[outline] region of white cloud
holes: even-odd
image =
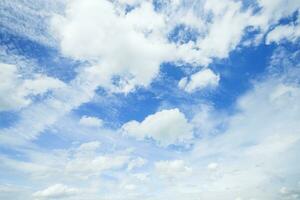
[[[65,7],[59,7],[60,11],[64,10],[64,14],[58,15],[47,14],[44,17],[51,21],[51,34],[55,33],[60,50],[66,55],[78,60],[87,60],[90,66],[79,68],[77,77],[70,83],[68,88],[55,93],[54,97],[26,110],[20,114],[20,120],[15,126],[1,134],[2,141],[9,143],[18,143],[12,135],[15,134],[26,140],[30,140],[37,137],[45,128],[51,125],[71,110],[92,99],[96,89],[101,86],[113,92],[130,92],[137,86],[147,86],[159,74],[159,65],[164,61],[180,61],[190,63],[196,66],[202,65],[206,66],[210,64],[215,57],[222,58],[236,48],[244,34],[246,27],[253,25],[253,29],[260,30],[263,36],[271,25],[276,24],[278,20],[291,14],[299,8],[299,2],[291,0],[287,1],[278,0],[274,1],[266,0],[257,1],[262,10],[255,13],[251,11],[251,7],[247,9],[242,9],[241,2],[233,1],[196,1],[191,5],[179,1],[167,3],[158,11],[154,11],[153,6],[148,2],[139,2],[134,9],[127,13],[123,10],[125,5],[108,1],[97,1],[93,0],[83,1],[67,1]],[[169,34],[177,25],[188,20],[184,19],[193,19],[187,26],[194,28],[200,33],[197,37],[197,41],[184,44],[175,44],[168,41]],[[8,10],[18,7],[19,0],[11,2]],[[50,115],[38,118],[31,114],[44,112]],[[27,27],[33,20],[24,20]],[[33,5],[38,7],[44,5],[35,3]],[[20,133],[20,129],[25,130]],[[19,33],[25,35],[27,33]]]
[[[65,173],[69,174],[73,174],[81,178],[88,178],[92,176],[97,176],[103,173],[104,171],[109,170],[119,169],[126,165],[129,161],[129,157],[125,153],[121,155],[100,154],[98,151],[100,144],[97,140],[92,142],[84,143],[80,145],[77,149],[70,154],[71,158],[66,162],[64,166]]]
[[[35,192],[33,195],[35,197],[39,199],[58,199],[75,196],[76,195],[79,193],[79,190],[75,188],[72,188],[62,184],[57,184],[50,186],[43,190]]]
[[[107,156],[93,156],[95,157],[86,156],[87,154],[84,154],[85,156],[79,156],[83,154],[79,154],[78,153],[78,157],[76,157],[65,165],[66,169],[66,173],[74,173],[76,177],[77,176],[83,178],[87,178],[91,176],[96,176],[100,175],[103,171],[107,170],[118,169],[125,165],[128,161],[128,157],[126,156],[113,156],[115,157]]]
[[[283,25],[275,27],[272,31],[268,33],[266,40],[266,44],[269,44],[273,42],[280,43],[281,40],[285,39],[290,41],[293,42],[297,41],[297,40],[300,36],[300,23],[299,23],[296,25]],[[298,21],[300,22],[300,20]]]
[[[207,168],[208,170],[213,171],[217,170],[219,166],[218,163],[213,163],[215,162],[211,163],[207,166]]]
[[[155,194],[156,199],[172,199],[176,200],[187,199],[196,200],[200,198],[209,200],[232,199],[238,198],[243,199],[263,199],[267,200],[297,198],[297,187],[299,163],[298,153],[299,149],[299,105],[300,93],[299,84],[291,76],[299,80],[297,68],[292,65],[283,74],[266,76],[263,82],[254,82],[253,88],[237,100],[236,108],[237,112],[227,115],[227,124],[223,129],[211,134],[207,134],[195,141],[193,151],[181,151],[153,146],[148,143],[138,143],[126,140],[121,146],[127,145],[136,149],[128,151],[124,150],[112,153],[109,152],[96,141],[82,144],[78,147],[54,152],[35,152],[35,156],[31,157],[26,149],[28,161],[21,161],[14,158],[5,159],[1,157],[2,171],[21,171],[23,175],[30,175],[39,180],[53,182],[53,179],[73,181],[84,185],[73,185],[77,188],[94,188],[90,191],[86,191],[82,195],[90,194],[89,199],[95,199],[106,194],[108,199],[119,199],[125,196],[129,199],[152,199],[147,194]],[[207,106],[199,111],[204,117],[198,120],[202,123],[218,118],[218,112]],[[135,170],[129,170],[131,164],[142,163],[138,157],[126,154],[133,151],[137,154],[145,156],[149,164],[136,170],[143,175],[132,174]],[[283,186],[290,193],[282,194],[278,191]],[[215,126],[213,122],[207,129],[208,133]],[[160,127],[161,123],[152,123],[152,127]],[[139,127],[145,122],[147,118],[142,122],[138,123]],[[113,146],[111,151],[115,151],[117,145]],[[108,173],[109,181],[104,179]],[[93,181],[99,180],[99,186]],[[118,136],[115,142],[121,140]],[[119,191],[115,193],[116,185]],[[178,115],[171,112],[173,117]],[[179,123],[172,121],[172,125]],[[283,58],[289,56],[283,54]],[[105,145],[105,141],[100,140]],[[103,149],[106,153],[101,152]]]
[[[100,152],[100,142],[90,142],[71,149],[47,152],[35,150],[34,156],[29,155],[30,148],[25,149],[27,161],[1,156],[1,168],[24,172],[21,177],[28,181],[32,178],[45,181],[56,179],[72,181],[75,176],[95,190],[90,193],[105,194],[108,199],[119,199],[125,196],[129,199],[152,199],[146,194],[157,194],[156,199],[207,199],[211,200],[228,199],[279,199],[281,194],[285,198],[298,198],[296,189],[290,196],[278,193],[278,188],[282,187],[282,182],[293,184],[293,180],[298,176],[299,164],[298,154],[299,150],[299,85],[276,78],[268,77],[261,83],[255,83],[254,88],[239,99],[236,108],[240,111],[229,116],[225,133],[212,134],[199,139],[195,151],[191,153],[165,149],[159,152],[157,147],[139,146],[140,153],[146,152],[162,159],[182,157],[192,163],[188,165],[182,159],[157,162],[153,168],[141,169],[146,170],[147,178],[140,175],[140,179],[150,181],[144,184],[132,183],[125,180],[134,167],[143,166],[143,161],[139,159],[132,159],[121,153]],[[52,98],[22,111],[20,121],[16,126],[1,131],[1,143],[18,140],[20,135],[27,140],[32,139],[67,113],[83,103],[91,100],[98,86],[104,86],[116,91],[130,91],[137,85],[147,86],[158,72],[159,64],[169,57],[168,50],[155,53],[162,43],[164,47],[169,48],[160,34],[171,27],[165,25],[161,15],[170,15],[163,13],[155,13],[149,4],[144,4],[127,16],[115,7],[112,14],[109,3],[96,2],[95,10],[92,1],[75,1],[68,8],[70,12],[58,20],[59,33],[63,52],[77,59],[84,59],[97,64],[78,70],[78,75],[67,87],[55,92]],[[255,19],[247,12],[243,13],[238,1],[207,1],[205,9],[211,13],[211,20],[196,43],[191,43],[179,46],[173,53],[176,58],[207,65],[212,57],[224,57],[238,45],[244,33],[244,28],[252,24],[263,29],[282,17],[288,15],[297,8],[298,1],[266,1],[257,1],[263,8]],[[147,117],[141,122],[132,121],[124,124],[123,128],[128,135],[141,139],[152,138],[162,145],[167,145],[193,139],[192,124],[210,134],[216,125],[216,114],[210,115],[211,109],[204,110],[189,123],[185,116],[177,109],[161,111]],[[16,79],[21,89],[25,89],[29,94],[34,95],[46,92],[49,88],[46,83],[54,81],[37,76],[32,79],[23,80],[13,71],[10,80]],[[189,177],[161,186],[156,173],[174,180],[174,177]],[[122,76],[119,84],[120,88],[115,89],[109,85],[113,73]],[[110,181],[101,180],[100,187],[93,181],[106,171],[110,171]],[[212,175],[207,172],[207,168],[215,169],[215,161],[222,163],[222,168]],[[59,188],[51,186],[41,191],[40,195],[46,196]],[[108,16],[112,16],[113,20],[104,18],[96,10],[98,4],[108,6],[99,8]],[[115,185],[123,180],[125,192],[115,192]],[[96,44],[87,43],[85,51],[78,50],[89,36]],[[100,22],[108,20],[103,25],[92,17],[94,13]],[[91,10],[81,6],[91,2]],[[114,42],[111,49],[101,46],[102,42],[108,46]],[[127,27],[118,20],[122,17],[126,22]],[[1,87],[10,88],[6,80]],[[3,140],[2,135],[11,136],[9,140]],[[288,186],[284,193],[295,190]],[[134,146],[126,140],[122,145]],[[192,76],[190,82],[186,79],[184,86],[192,83]],[[101,38],[105,29],[110,33]],[[21,94],[21,101],[29,99]],[[149,67],[144,74],[144,64]],[[35,113],[47,113],[46,117]],[[115,151],[118,142],[110,151]],[[118,35],[121,31],[126,34],[122,36]],[[135,42],[143,46],[137,48]],[[130,39],[137,35],[138,40]],[[130,41],[123,45],[122,40]],[[86,199],[99,199],[99,196]],[[212,41],[213,47],[207,46]],[[199,17],[193,13],[192,18]],[[145,57],[142,52],[147,49]],[[115,23],[116,29],[110,26]],[[79,13],[74,13],[73,7]],[[141,23],[145,20],[151,23]],[[124,49],[130,51],[124,53]],[[122,46],[121,50],[116,47]],[[84,38],[81,34],[86,34]],[[3,76],[7,81],[7,76]]]
[[[293,184],[293,177],[296,176],[299,160],[297,156],[299,149],[298,147],[300,139],[299,134],[300,107],[298,102],[300,98],[300,86],[293,81],[289,83],[285,82],[285,75],[280,74],[280,77],[270,77],[262,83],[255,83],[253,90],[252,90],[240,98],[237,105],[238,113],[228,117],[228,121],[226,131],[222,134],[205,137],[198,143],[194,153],[194,159],[199,159],[212,158],[208,160],[213,163],[216,158],[222,160],[222,167],[214,176],[206,178],[206,191],[215,191],[213,192],[201,193],[200,197],[207,199],[211,199],[234,198],[233,193],[243,199],[281,199],[277,191],[281,187],[283,182]],[[214,197],[213,193],[218,193],[224,197]],[[294,70],[287,73],[292,73],[288,77],[294,73],[300,74]],[[253,194],[249,194],[249,188]]]
[[[227,0],[222,2],[214,1],[194,2],[201,7],[190,7],[181,2],[166,3],[160,12],[155,11],[153,6],[149,1],[138,2],[128,2],[135,4],[134,9],[128,12],[124,11],[124,6],[108,1],[97,1],[93,0],[83,1],[76,0],[68,3],[66,8],[65,15],[57,15],[52,18],[52,29],[57,36],[63,54],[79,60],[85,60],[97,64],[93,71],[98,71],[99,77],[96,79],[107,79],[103,82],[99,82],[99,85],[116,92],[130,92],[137,86],[148,86],[159,73],[159,66],[165,61],[181,61],[193,64],[197,66],[202,65],[206,66],[215,58],[226,58],[229,52],[235,49],[244,35],[246,27],[252,26],[257,29],[266,24],[271,23],[267,11],[254,15],[251,8],[243,10],[241,2]],[[200,33],[197,37],[197,41],[184,44],[170,42],[167,37],[173,29],[183,23],[189,27],[193,28]],[[116,75],[120,79],[117,83],[112,80]],[[266,7],[271,5],[262,2],[261,5]],[[191,23],[184,19],[193,19]],[[263,21],[266,17],[268,22]],[[294,10],[290,9],[289,14]],[[211,21],[206,20],[211,17]]]
[[[290,16],[296,11],[300,8],[300,4],[298,1],[290,0],[258,0],[257,2],[261,9],[261,10],[256,17],[255,15],[254,18],[255,23],[261,27],[262,31],[266,31],[270,26],[271,25],[276,23],[279,19]]]
[[[125,133],[125,134],[139,139],[151,138],[157,141],[159,145],[166,146],[172,144],[183,142],[192,138],[193,137],[192,126],[188,122],[183,113],[182,113],[177,109],[163,110],[158,112],[152,115],[147,116],[142,122],[132,121],[128,122],[121,127]]]
[[[78,148],[78,151],[81,152],[92,151],[96,151],[101,145],[102,144],[98,141],[91,141],[93,142],[89,142],[81,144]]]
[[[180,88],[185,90],[186,91],[191,93],[192,92],[206,88],[213,88],[217,86],[219,82],[220,78],[220,76],[215,74],[212,70],[208,69],[204,69],[196,73],[191,76],[189,82],[186,76],[185,78],[184,78],[180,80],[179,85]]]
[[[9,169],[15,172],[16,171],[21,172],[29,176],[29,179],[41,180],[41,181],[59,180],[63,181],[70,180],[74,181],[83,180],[89,180],[99,176],[109,171],[110,172],[117,171],[123,168],[126,169],[127,165],[132,160],[126,151],[120,152],[116,151],[112,153],[105,153],[101,152],[99,141],[91,141],[93,142],[82,143],[79,147],[64,149],[56,149],[46,152],[39,152],[35,149],[31,151],[24,150],[29,160],[23,161],[0,155],[0,161],[4,164],[0,167],[3,169]]]
[[[228,1],[226,0],[221,2],[214,0],[210,0],[205,2],[204,8],[207,13],[212,13],[213,20],[211,24],[208,24],[208,34],[201,40],[199,40],[197,45],[203,52],[204,56],[223,58],[227,57],[229,52],[236,48],[244,34],[244,30],[246,27],[251,25],[251,20],[248,19],[251,18],[251,10],[241,11],[242,3],[238,1]]]
[[[140,157],[137,158],[132,160],[128,163],[128,165],[127,170],[131,171],[132,170],[136,168],[138,168],[144,166],[147,162],[147,160]]]
[[[143,2],[143,4],[127,14],[122,13],[118,13],[117,9],[113,3],[108,1],[97,1],[93,0],[81,1],[76,0],[69,3],[66,12],[66,17],[58,16],[54,18],[52,23],[55,33],[56,31],[61,42],[61,49],[63,53],[76,59],[92,61],[100,63],[100,69],[109,79],[115,76],[120,76],[126,85],[124,87],[125,92],[133,89],[135,85],[147,86],[158,73],[160,64],[169,57],[172,47],[166,43],[165,39],[157,36],[158,31],[164,23],[164,19],[159,14],[154,11],[151,3],[147,2]]]
[[[46,76],[45,75],[35,74],[32,79],[23,79],[19,73],[16,66],[2,63],[0,63],[0,69],[1,67],[0,76],[1,81],[0,84],[0,111],[11,110],[17,110],[27,106],[32,103],[31,96],[40,95],[45,93],[51,90],[60,88],[65,87],[65,84],[61,81],[57,79]]]
[[[218,112],[210,105],[203,104],[197,106],[197,109],[194,109],[195,114],[194,114],[192,119],[191,122],[197,131],[197,134],[204,136],[210,134],[214,134],[219,131],[218,130],[218,126],[219,126],[223,125],[226,121],[226,119],[227,115],[223,113]]]
[[[180,178],[188,176],[192,174],[192,168],[188,167],[184,162],[183,160],[168,160],[166,161],[160,161],[155,163],[155,169],[157,172],[161,177],[171,179],[176,178]]]
[[[79,124],[84,126],[98,128],[102,126],[103,125],[103,121],[100,119],[96,117],[84,116],[82,116],[79,121]]]

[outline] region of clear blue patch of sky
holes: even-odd
[[[15,112],[2,111],[2,113],[0,110],[0,130],[4,128],[7,128],[11,126],[18,121],[19,117],[19,115]]]
[[[49,128],[42,132],[39,136],[34,142],[40,147],[46,150],[47,148],[48,150],[55,149],[64,149],[72,145],[72,141],[68,140],[67,138],[63,137],[63,133],[61,134],[55,132],[55,129],[53,129]]]

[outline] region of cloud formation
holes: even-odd
[[[86,116],[82,116],[79,121],[79,124],[85,126],[90,127],[94,127],[98,128],[102,126],[103,125],[103,121],[101,119],[94,117]]]
[[[152,115],[147,116],[142,122],[132,121],[128,122],[122,126],[122,128],[126,135],[134,137],[138,139],[142,139],[151,138],[157,141],[159,145],[165,146],[176,143],[185,142],[193,137],[192,126],[188,122],[183,113],[180,112],[176,107],[175,109],[165,110],[159,111]]]
[[[33,199],[72,199],[87,200],[104,199],[115,200],[166,199],[183,200],[264,199],[299,199],[299,148],[300,94],[299,77],[300,73],[299,28],[299,0],[263,0],[251,1],[229,0],[177,0],[173,1],[123,0],[57,0],[45,3],[41,0],[31,1],[13,0],[0,2],[0,136],[0,199],[26,200]]]
[[[56,184],[54,185],[49,187],[43,190],[35,192],[33,195],[35,197],[39,199],[59,199],[67,197],[76,196],[74,195],[78,194],[79,190],[74,188],[71,188],[67,186],[60,184]]]
[[[65,84],[60,80],[43,75],[39,74],[34,74],[32,79],[22,79],[21,77],[22,75],[18,73],[18,68],[14,65],[7,64],[3,63],[0,63],[1,72],[0,73],[1,82],[0,85],[0,93],[4,95],[0,95],[0,111],[13,110],[17,110],[27,106],[32,103],[31,97],[37,96],[38,95],[42,95],[47,92],[56,89],[60,88],[65,87]]]
[[[220,76],[215,74],[214,73],[212,70],[208,69],[204,69],[196,73],[191,76],[189,82],[187,77],[184,78],[179,81],[179,87],[190,93],[196,90],[200,90],[208,87],[209,88],[213,88],[217,86],[219,82],[220,78]]]

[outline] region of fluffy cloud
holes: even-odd
[[[189,82],[187,77],[186,77],[180,80],[179,84],[178,84],[181,89],[183,89],[188,92],[194,92],[194,91],[203,89],[209,87],[209,88],[213,88],[217,86],[219,82],[220,78],[218,74],[217,76],[212,70],[208,69],[204,69],[196,73],[191,76]]]
[[[291,15],[300,8],[300,4],[298,1],[290,0],[282,1],[284,0],[259,0],[257,1],[258,5],[261,9],[258,15],[254,17],[255,23],[260,26],[263,31],[266,31],[270,26],[270,25],[274,24],[279,20],[282,18],[287,17]]]
[[[226,126],[218,132],[210,134],[215,122],[207,128],[207,134],[195,141],[193,151],[179,151],[172,149],[161,148],[143,143],[135,147],[136,141],[130,143],[126,141],[120,145],[134,147],[129,150],[125,149],[112,153],[121,139],[118,134],[110,150],[101,147],[98,141],[85,143],[67,150],[60,150],[48,152],[36,151],[33,156],[29,154],[30,150],[25,150],[28,161],[23,161],[1,157],[1,169],[12,172],[15,170],[32,175],[35,179],[48,181],[67,180],[75,184],[79,182],[93,189],[85,191],[82,195],[91,194],[85,199],[95,199],[106,194],[109,199],[119,199],[125,196],[129,199],[151,198],[152,193],[159,199],[173,199],[178,200],[187,199],[196,200],[200,198],[212,200],[229,199],[286,199],[297,198],[299,159],[299,108],[300,91],[298,82],[299,78],[299,66],[292,64],[288,66],[281,66],[281,61],[285,58],[284,65],[290,58],[285,54],[274,55],[272,64],[280,66],[270,66],[288,69],[282,74],[273,74],[264,77],[264,82],[253,82],[254,86],[237,100],[236,108],[237,112],[228,114]],[[198,114],[204,116],[196,119],[202,124],[216,119],[219,113],[211,108],[206,106]],[[134,156],[127,155],[128,152],[145,156],[148,164],[140,168],[144,160]],[[151,132],[155,132],[155,128],[161,126],[165,120],[160,120],[161,123],[151,123]],[[152,122],[159,112],[151,116],[149,120],[145,120],[137,125],[143,127],[144,122]],[[176,111],[180,113],[178,109],[172,109],[172,117],[177,116]],[[81,185],[73,185],[77,188],[86,188]],[[102,183],[97,185],[95,179]],[[119,192],[115,193],[116,185]],[[132,174],[137,170],[139,174]],[[178,125],[177,121],[171,124]],[[104,146],[106,141],[101,141]],[[287,188],[280,191],[282,187]]]
[[[222,58],[227,57],[229,52],[234,49],[240,43],[241,39],[244,34],[244,29],[248,26],[252,26],[251,21],[246,20],[252,17],[251,10],[247,10],[243,12],[241,9],[243,3],[236,1],[228,1],[226,0],[221,2],[214,0],[206,1],[204,7],[207,13],[211,13],[213,17],[213,20],[211,24],[208,24],[208,34],[201,40],[199,40],[197,46],[203,50],[203,54],[211,57],[215,57]]]
[[[282,17],[288,16],[299,7],[299,2],[292,0],[258,0],[257,5],[261,9],[254,13],[251,8],[243,8],[241,1],[193,1],[193,6],[188,6],[190,1],[171,1],[156,9],[150,3],[137,0],[107,1],[67,1],[66,13],[52,19],[52,28],[56,32],[62,53],[77,60],[84,60],[87,65],[79,68],[77,77],[70,81],[68,87],[56,87],[58,80],[40,75],[33,75],[31,79],[19,77],[14,67],[4,67],[0,92],[12,102],[17,102],[23,108],[31,103],[31,96],[42,95],[53,89],[51,97],[21,111],[20,118],[16,125],[1,131],[1,144],[9,144],[18,141],[21,137],[25,140],[42,139],[31,146],[13,148],[13,155],[2,152],[0,156],[3,179],[12,174],[21,179],[13,184],[26,184],[26,190],[38,191],[41,183],[47,188],[33,194],[37,198],[51,198],[68,197],[82,199],[97,199],[101,198],[114,199],[161,199],[188,200],[206,199],[210,200],[231,199],[297,199],[299,194],[297,185],[299,166],[299,101],[300,97],[299,84],[299,71],[295,70],[296,66],[284,66],[283,74],[264,77],[263,83],[255,82],[253,88],[238,99],[234,112],[227,115],[226,125],[219,130],[215,127],[220,124],[222,114],[212,108],[201,108],[189,123],[186,117],[178,109],[164,110],[148,116],[142,122],[132,121],[124,124],[122,128],[125,134],[139,139],[151,138],[163,146],[184,142],[193,138],[193,129],[202,134],[195,141],[192,152],[175,147],[163,148],[122,137],[117,133],[108,135],[98,134],[101,142],[90,142],[74,147],[77,143],[68,144],[70,148],[52,150],[38,147],[45,137],[37,138],[38,134],[46,130],[57,131],[51,126],[73,109],[91,100],[100,85],[114,92],[127,92],[138,86],[147,86],[158,74],[160,64],[165,61],[180,61],[207,66],[215,57],[224,58],[239,45],[249,26],[263,34]],[[211,80],[204,78],[201,71],[180,82],[185,90],[190,92],[210,86],[216,86],[219,80],[218,75],[209,72]],[[183,23],[198,34],[195,41],[172,41],[166,38],[179,23]],[[294,41],[297,36],[295,27],[288,25],[282,27],[287,29],[284,35],[279,25],[266,37],[268,42],[277,42],[284,38]],[[1,192],[8,194],[14,199],[29,199],[33,198],[16,194],[20,190],[1,187]],[[67,123],[62,127],[74,131],[71,143],[79,136],[77,119],[74,127]],[[83,116],[82,124],[99,126],[99,120]],[[82,187],[89,188],[84,194],[73,196],[73,189]],[[72,182],[74,188],[61,184],[48,187],[53,182]],[[7,103],[0,109],[15,108],[2,99],[0,101]],[[124,13],[125,4],[135,6]],[[286,55],[278,60],[299,55],[296,51],[292,56]],[[85,139],[90,139],[89,129],[85,129],[87,135]],[[8,90],[17,92],[15,97]],[[48,115],[36,115],[44,112]],[[137,170],[140,174],[131,174]],[[128,152],[136,154],[132,157]]]
[[[60,7],[60,11],[65,11],[60,15],[45,15],[44,18],[51,19],[51,35],[54,31],[57,38],[58,45],[62,53],[77,60],[86,60],[88,66],[81,68],[76,78],[70,83],[68,88],[56,93],[53,98],[27,110],[20,114],[20,120],[13,129],[6,130],[4,134],[1,134],[2,140],[11,143],[15,142],[11,137],[11,132],[21,135],[20,128],[27,135],[22,138],[30,139],[34,138],[47,127],[56,122],[60,117],[84,103],[91,100],[99,86],[106,88],[113,92],[130,92],[137,86],[147,86],[159,74],[159,65],[165,61],[170,61],[190,63],[196,66],[202,65],[208,66],[215,57],[224,57],[240,43],[248,26],[260,31],[260,36],[264,34],[270,26],[276,23],[279,19],[290,15],[299,8],[299,2],[290,0],[286,1],[278,0],[274,1],[262,0],[257,2],[260,8],[260,12],[252,12],[252,7],[244,8],[240,1],[197,1],[190,5],[180,1],[166,3],[159,9],[154,9],[150,2],[130,1],[135,7],[131,10],[126,10],[125,2],[97,1],[80,1],[67,1],[65,7]],[[181,44],[172,42],[168,38],[171,32],[182,23],[196,31],[196,40]],[[49,113],[49,117],[37,118],[31,115],[35,112],[39,113],[44,112]],[[9,10],[19,6],[12,6],[22,1],[14,0]],[[24,20],[26,26],[34,23]],[[219,41],[211,46],[210,41]],[[38,4],[34,4],[35,7],[44,7]],[[98,13],[98,9],[104,11]],[[143,23],[145,21],[150,23]]]
[[[126,6],[120,6],[118,2],[87,0],[89,1],[77,1],[68,2],[64,16],[57,15],[52,18],[52,30],[57,35],[62,53],[75,59],[88,61],[92,63],[97,63],[98,67],[94,70],[99,71],[99,75],[98,79],[107,79],[99,85],[115,91],[129,92],[137,86],[148,86],[154,78],[158,75],[160,66],[164,61],[185,62],[195,65],[202,65],[207,66],[212,60],[212,58],[225,58],[239,43],[244,33],[245,28],[254,24],[253,20],[249,20],[252,16],[251,10],[242,11],[242,3],[228,0],[220,3],[219,1],[205,1],[201,8],[195,9],[186,7],[183,2],[175,2],[166,3],[163,8],[159,11],[155,9],[151,2],[145,1],[134,3],[134,9],[126,12]],[[183,22],[185,26],[195,30],[201,34],[197,35],[197,40],[193,42],[183,43],[176,43],[169,41],[169,36],[171,32]],[[205,22],[206,16],[212,16],[212,22]],[[199,15],[199,10],[203,10],[203,15]],[[193,19],[193,23],[183,19]],[[123,5],[125,2],[119,2]]]
[[[281,40],[285,39],[290,41],[293,42],[297,41],[297,40],[300,36],[300,15],[298,15],[298,23],[295,25],[291,24],[287,25],[283,25],[275,27],[272,31],[268,33],[266,40],[266,43],[269,44],[273,42],[279,43]]]
[[[175,178],[179,178],[187,176],[192,174],[192,169],[185,164],[183,160],[171,160],[169,161],[160,161],[155,163],[155,169],[161,177],[171,179]]]
[[[131,89],[136,85],[147,86],[158,73],[160,64],[169,57],[172,47],[167,44],[165,40],[157,35],[159,28],[164,25],[164,19],[159,14],[155,12],[152,4],[148,2],[144,2],[143,4],[127,14],[119,13],[117,9],[113,3],[109,1],[97,1],[93,0],[81,1],[76,0],[69,3],[66,12],[66,17],[58,16],[52,19],[53,30],[56,31],[61,42],[61,49],[63,53],[76,59],[99,62],[102,76],[107,76],[111,78],[114,76],[121,76],[120,86],[126,84],[124,90],[127,91]]]
[[[94,117],[86,116],[82,116],[79,121],[79,124],[85,126],[90,127],[94,127],[98,128],[102,126],[103,125],[103,121],[101,119]]]
[[[192,126],[188,122],[183,113],[182,113],[177,109],[163,110],[158,112],[152,115],[147,116],[142,122],[132,121],[128,122],[121,127],[125,133],[125,134],[139,139],[151,138],[157,141],[160,145],[165,146],[172,144],[183,142],[192,138],[193,137]]]
[[[37,95],[41,95],[51,90],[61,88],[65,86],[65,84],[59,80],[54,78],[49,77],[44,75],[37,74],[31,79],[22,79],[21,74],[19,74],[16,66],[2,63],[0,63],[0,69],[1,67],[0,76],[1,81],[0,86],[0,111],[11,110],[17,110],[24,107],[28,106],[33,101],[29,98]]]
[[[35,192],[35,193],[32,195],[38,199],[59,199],[74,196],[79,193],[79,190],[74,188],[72,188],[62,184],[57,184],[50,186],[43,190]]]

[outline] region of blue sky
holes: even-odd
[[[26,199],[131,200],[141,199],[158,200],[164,199],[185,200],[275,200],[300,199],[299,149],[300,139],[300,50],[299,46],[300,28],[300,2],[295,0],[223,0],[111,0],[57,0],[51,1],[33,0],[27,1],[14,0],[0,2],[0,199],[11,200]]]

